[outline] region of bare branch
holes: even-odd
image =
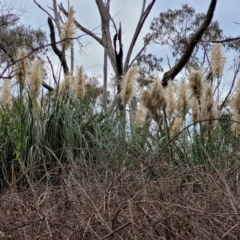
[[[151,35],[145,42],[142,48],[141,49],[132,60],[128,66],[129,67],[131,67],[134,62],[140,55],[145,49],[151,40],[151,38],[153,35],[152,33]]]
[[[146,0],[143,0],[142,8],[141,13],[140,17],[141,16],[145,13],[144,12],[146,4]]]
[[[129,221],[123,225],[119,227],[115,230],[105,236],[100,240],[102,240],[106,239],[110,237],[119,231],[131,224],[132,222]]]
[[[54,71],[52,63],[48,56],[47,57],[48,61],[51,67],[53,79],[56,85],[57,85],[57,81],[55,75],[54,76]]]
[[[240,70],[240,60],[238,60],[238,63],[237,63],[235,71],[234,70],[234,75],[230,89],[228,93],[222,103],[220,107],[220,109],[221,109],[226,106],[226,105],[228,101],[228,99],[231,94],[233,90],[234,84],[235,86],[236,79]]]
[[[55,19],[50,15],[50,13],[44,9],[41,5],[36,2],[36,0],[34,0],[34,3],[42,10],[46,13],[47,13],[48,16],[53,20]]]
[[[2,42],[0,42],[0,49],[2,49],[5,54],[10,58],[11,62],[14,62],[14,59],[12,55],[8,52],[6,47],[4,43]]]
[[[207,41],[203,40],[198,41],[200,42],[205,42],[218,43],[222,43],[235,41],[240,40],[240,37],[237,37],[233,38],[228,38],[220,40],[205,40]]]
[[[42,86],[49,90],[49,91],[53,91],[55,89],[43,81],[42,84]]]
[[[144,7],[142,10],[142,12],[141,14],[136,28],[133,37],[132,41],[128,50],[128,52],[125,61],[124,68],[124,72],[126,72],[129,67],[129,63],[131,55],[137,39],[140,33],[144,23],[150,12],[152,8],[155,3],[156,0],[152,0],[151,4],[150,2],[148,6],[144,11]],[[145,1],[143,1],[143,8],[145,5]]]
[[[109,12],[110,10],[110,0],[109,0],[105,3],[107,11],[112,22],[115,30],[117,33],[117,28],[116,24],[114,20],[110,14]]]
[[[107,9],[102,0],[95,0],[96,3],[101,17],[102,29],[102,44],[105,49],[106,49],[107,53],[115,72],[116,72],[117,68],[115,57],[114,49],[113,49],[111,37],[109,26],[110,16],[109,11],[108,13]]]
[[[74,22],[75,26],[88,35],[95,39],[99,44],[103,45],[102,40],[102,39],[97,36],[91,31],[82,26],[82,25],[75,20]],[[63,12],[66,17],[68,17],[68,13],[64,8],[62,4],[62,2],[59,6],[59,9]]]
[[[170,80],[174,79],[177,75],[184,67],[188,61],[192,54],[198,42],[199,41],[200,41],[205,31],[206,31],[210,24],[212,20],[216,6],[217,2],[217,0],[211,0],[211,2],[209,6],[208,11],[207,13],[204,21],[200,27],[197,31],[192,37],[189,42],[182,56],[173,68],[166,72],[165,73],[162,80],[162,84],[163,86],[167,86],[169,80]]]
[[[60,24],[59,14],[57,10],[57,4],[56,0],[53,0],[53,9],[55,17],[54,21],[55,21],[58,31],[59,37],[61,35],[61,31]]]
[[[56,44],[55,33],[54,26],[51,18],[49,16],[48,18],[48,24],[50,29],[50,33],[51,45],[54,52],[58,57],[60,61],[63,68],[64,74],[67,75],[69,74],[69,70],[66,59],[64,49],[63,51],[59,50]]]

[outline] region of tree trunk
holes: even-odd
[[[108,75],[107,70],[107,53],[105,49],[104,50],[104,58],[103,73],[103,93],[102,97],[103,103],[103,108],[106,112],[107,108],[107,73]]]

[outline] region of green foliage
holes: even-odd
[[[155,18],[152,22],[150,28],[150,33],[144,38],[147,39],[152,33],[153,37],[151,41],[157,44],[163,45],[167,45],[171,50],[173,58],[177,61],[187,47],[188,42],[192,34],[196,32],[203,22],[206,14],[200,13],[196,13],[194,9],[186,4],[184,4],[181,9],[177,10],[169,10],[160,14],[159,17]],[[202,50],[206,55],[211,49],[211,42],[199,42],[196,48],[189,61],[189,65],[193,67],[199,67],[199,63],[201,63],[198,53]],[[213,21],[203,36],[204,41],[222,39],[223,33],[217,21]]]
[[[9,54],[13,57],[14,57],[19,48],[25,48],[30,50],[30,51],[38,47],[43,48],[34,53],[35,54],[42,52],[46,52],[47,51],[46,47],[44,50],[44,45],[45,45],[47,41],[45,32],[39,28],[40,29],[35,29],[30,26],[26,26],[18,23],[17,21],[13,21],[12,19],[12,15],[4,15],[6,16],[1,16],[0,23],[1,27],[0,28],[0,36],[1,34],[0,40],[4,45],[4,46]],[[0,48],[0,62],[9,62],[9,59],[5,52]]]
[[[29,98],[24,100],[20,98],[13,99],[13,107],[11,111],[3,107],[0,113],[1,118],[0,131],[0,151],[1,157],[0,166],[2,173],[0,177],[1,184],[0,188],[3,189],[22,174],[26,173],[26,178],[23,179],[21,183],[26,185],[26,181],[35,181],[43,177],[49,178],[46,174],[54,169],[60,169],[67,165],[76,165],[86,167],[90,169],[96,169],[96,175],[107,169],[112,169],[116,168],[116,163],[112,156],[114,154],[121,154],[124,140],[118,137],[120,129],[116,129],[116,123],[115,114],[93,113],[87,102],[77,100],[67,93],[62,95],[56,93],[49,102],[49,105],[43,105],[44,107],[38,109],[34,103],[34,99]],[[54,183],[59,177],[54,175],[50,177]],[[31,169],[31,173],[25,172]]]

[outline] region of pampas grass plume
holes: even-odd
[[[201,119],[208,119],[217,118],[217,108],[216,108],[214,100],[213,95],[212,87],[208,84],[206,83],[204,86],[204,92],[201,103]],[[206,122],[209,126],[211,126],[215,125],[217,121],[215,120],[211,120]]]
[[[4,79],[3,84],[1,98],[2,102],[9,108],[11,109],[12,107],[12,96],[10,86],[10,80],[8,79]]]
[[[136,113],[135,122],[136,125],[140,127],[143,126],[144,122],[145,122],[146,110],[141,102],[140,103],[139,107]]]
[[[170,81],[169,80],[168,85],[166,89],[166,95],[165,93],[166,98],[166,102],[167,104],[166,111],[167,115],[171,118],[171,117],[176,109],[176,105],[174,96],[174,92],[173,85],[172,81]]]
[[[141,101],[144,107],[148,109],[151,116],[157,123],[159,123],[162,116],[161,115],[161,110],[165,110],[166,106],[166,102],[165,93],[162,86],[161,82],[159,80],[155,80],[151,85],[151,86],[150,90],[144,90],[141,95],[140,101]]]
[[[225,61],[225,59],[222,52],[221,45],[220,43],[216,43],[213,47],[211,55],[211,67],[213,74],[216,78],[220,78],[222,74]]]
[[[150,110],[152,109],[152,105],[150,97],[150,91],[148,90],[143,90],[141,94],[140,100],[140,104],[141,104],[146,108]]]
[[[151,104],[154,109],[165,109],[166,105],[166,100],[165,93],[162,86],[161,82],[159,80],[155,80],[152,84],[151,86],[150,93]]]
[[[65,41],[62,41],[62,47],[66,50],[68,49],[72,46],[73,42],[70,38],[73,38],[75,33],[74,19],[74,15],[75,11],[72,6],[71,6],[69,10],[68,17],[66,23],[62,26],[61,39]]]
[[[192,97],[190,102],[192,111],[192,121],[195,122],[199,121],[200,114],[200,110],[199,101],[196,97]]]
[[[27,73],[28,63],[28,58],[26,57],[27,53],[27,51],[23,48],[24,49],[20,49],[17,54],[17,60],[21,59],[23,60],[18,61],[15,66],[15,77],[20,88],[20,93],[25,88],[26,84]]]
[[[178,93],[177,101],[176,106],[177,109],[180,115],[183,116],[185,115],[188,109],[189,105],[187,93],[187,86],[184,78],[182,78],[180,82]]]
[[[202,71],[200,70],[196,71],[191,72],[189,79],[190,80],[190,84],[189,86],[192,94],[191,95],[199,99],[201,98],[203,89],[203,80]]]
[[[183,122],[183,118],[181,117],[176,117],[174,120],[173,124],[171,128],[171,135],[173,136],[180,132],[182,130]]]
[[[70,90],[72,82],[72,75],[65,75],[65,77],[63,81],[61,83],[59,89],[60,93],[64,93],[69,90]]]
[[[138,69],[138,67],[136,66],[132,66],[128,71],[125,77],[122,82],[121,91],[119,94],[119,96],[121,100],[122,105],[128,104],[131,100],[134,94],[135,90],[135,85]]]
[[[34,96],[38,96],[40,92],[40,90],[42,83],[42,61],[40,59],[36,59],[33,64],[32,69],[31,67],[30,82],[30,88],[31,92]]]
[[[75,90],[76,96],[78,99],[82,99],[84,96],[86,91],[85,86],[85,76],[83,74],[83,67],[79,67],[77,71],[76,80],[76,88]]]

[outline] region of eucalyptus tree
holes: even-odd
[[[16,54],[19,48],[23,48],[27,49],[31,52],[32,50],[37,48],[38,50],[34,52],[32,56],[38,53],[45,53],[48,49],[45,47],[47,40],[45,32],[39,28],[34,28],[28,25],[23,25],[20,21],[21,14],[24,14],[24,10],[19,10],[15,5],[10,2],[6,3],[0,1],[1,10],[0,11],[0,61],[1,69],[5,68],[6,70],[9,67],[10,70],[12,65],[16,60]],[[11,71],[5,71],[3,70],[0,77],[10,78],[13,76]],[[7,72],[9,74],[3,74]]]

